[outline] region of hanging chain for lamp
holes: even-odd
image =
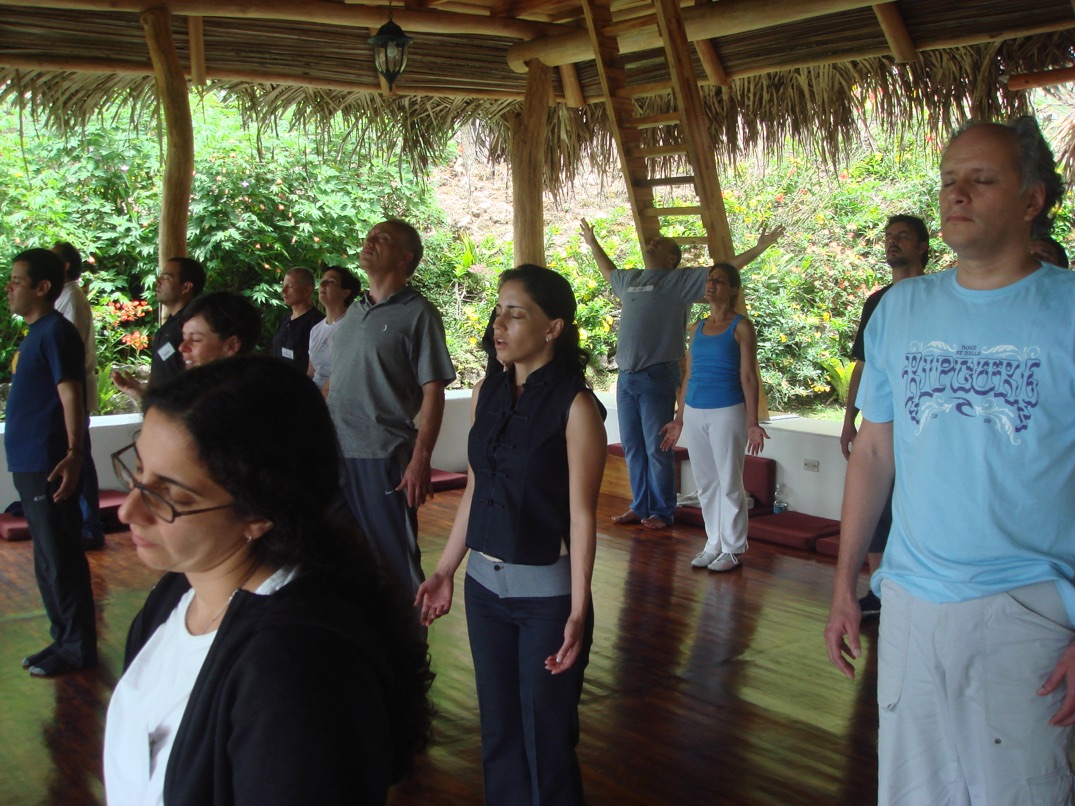
[[[368,40],[373,49],[374,65],[376,70],[385,80],[390,91],[395,81],[406,67],[408,46],[413,42],[392,19],[392,6],[389,0],[388,21]]]

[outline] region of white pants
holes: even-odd
[[[747,518],[746,495],[743,483],[743,467],[746,445],[746,427],[745,404],[713,409],[696,409],[685,405],[682,435],[690,457],[691,467],[696,483],[707,536],[706,551],[740,554],[747,550]]]
[[[980,806],[1023,804],[1070,804],[1072,793],[1072,777],[1068,759],[1070,728],[1055,728],[1047,722],[1060,707],[1067,688],[1063,684],[1048,697],[1035,694],[1075,635],[1072,630],[1021,605],[1011,594],[999,594],[965,602],[934,604],[918,599],[890,580],[882,580],[882,607],[879,637],[878,680],[879,730],[879,805]]]

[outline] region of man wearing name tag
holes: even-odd
[[[186,318],[185,311],[190,302],[202,293],[206,282],[206,273],[201,263],[189,257],[174,257],[166,262],[157,279],[156,286],[156,297],[161,310],[161,324],[152,342],[150,383],[161,383],[178,374],[185,367],[179,347],[183,340],[182,328]],[[147,385],[126,372],[113,370],[111,377],[117,388],[133,397],[140,399]]]

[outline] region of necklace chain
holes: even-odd
[[[232,591],[225,603],[212,617],[205,625],[201,631],[197,632],[192,629],[190,621],[190,612],[197,597],[197,591],[192,599],[191,604],[187,609],[185,616],[187,631],[193,635],[204,635],[208,633],[210,628],[217,620],[221,618],[228,608],[238,591],[243,589],[243,588],[261,565],[260,561],[257,561],[236,588]]]

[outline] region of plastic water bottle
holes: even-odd
[[[788,507],[787,501],[785,500],[781,484],[778,483],[775,488],[775,492],[773,508],[773,513],[778,514],[787,511]]]

